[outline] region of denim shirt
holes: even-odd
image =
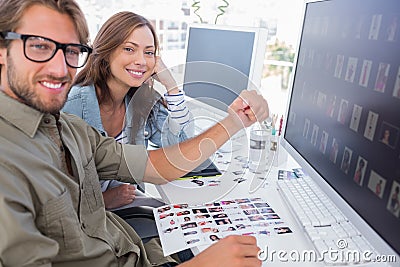
[[[135,139],[136,144],[144,144],[147,148],[148,140],[159,147],[172,145],[187,139],[194,131],[191,123],[183,129],[172,119],[170,118],[168,110],[158,101],[153,108],[154,120],[147,120],[144,128],[140,129]],[[75,114],[85,120],[90,125],[98,130],[105,136],[108,136],[101,122],[100,110],[94,85],[84,86],[74,85],[69,93],[67,101],[63,109],[64,112]],[[125,130],[129,140],[132,140],[131,135],[131,131],[132,127],[131,123],[135,107],[132,105],[128,105],[131,98],[127,96],[125,99],[125,104],[127,108],[125,124],[126,125]]]

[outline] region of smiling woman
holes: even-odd
[[[175,144],[184,140],[193,133],[193,125],[189,124],[191,115],[186,105],[183,91],[179,90],[173,77],[159,56],[157,56],[159,45],[155,30],[148,20],[141,16],[131,12],[120,12],[110,17],[100,29],[93,43],[93,54],[89,57],[88,64],[79,72],[69,95],[64,111],[80,116],[104,135],[113,137],[121,143],[140,144],[148,145],[149,141],[160,147]],[[135,189],[132,185],[122,184],[116,181],[102,181],[102,187],[106,208],[113,209],[131,203],[135,197]],[[153,79],[156,79],[165,86],[167,93],[162,97],[153,87]]]

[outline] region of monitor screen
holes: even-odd
[[[190,25],[188,32],[188,36],[186,50],[186,61],[183,88],[187,96],[225,111],[242,90],[247,89],[253,89],[259,87],[261,82],[261,76],[267,39],[267,30],[260,28],[239,27],[201,24],[203,25]]]
[[[352,208],[393,250],[400,254],[400,106],[400,5],[398,0],[332,0],[309,2],[305,4],[305,12],[293,76],[283,143],[295,157],[300,157],[306,166],[316,171]]]

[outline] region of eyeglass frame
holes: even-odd
[[[50,61],[55,55],[60,48],[63,52],[65,61],[68,66],[72,68],[81,68],[87,63],[89,56],[92,52],[92,48],[86,45],[73,43],[60,43],[49,38],[37,35],[21,34],[15,32],[7,31],[3,31],[5,32],[0,32],[1,37],[5,40],[19,40],[19,39],[23,41],[23,45],[24,56],[29,60],[33,62],[40,63],[42,63]],[[47,41],[49,41],[55,44],[56,46],[53,52],[53,53],[48,59],[44,60],[35,60],[27,56],[26,51],[26,41],[32,37],[41,38]],[[85,60],[81,66],[73,66],[69,64],[66,56],[66,48],[69,46],[77,47],[81,49],[86,49],[88,54]]]

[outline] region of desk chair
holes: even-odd
[[[144,242],[150,239],[158,236],[158,234],[152,207],[142,206],[135,206],[137,207],[132,207],[121,209],[111,211],[116,214],[126,221],[136,232],[143,241]]]

